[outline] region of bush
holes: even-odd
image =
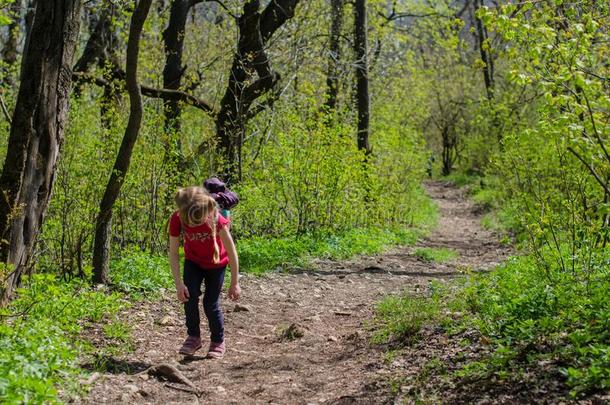
[[[53,274],[45,273],[35,275],[25,281],[25,287],[17,291],[16,299],[6,308],[0,311],[0,403],[57,403],[68,397],[81,393],[78,382],[85,372],[77,362],[86,354],[93,350],[83,339],[82,333],[94,324],[102,324],[102,331],[107,338],[121,344],[107,349],[114,353],[129,349],[130,330],[127,325],[112,319],[118,311],[127,308],[134,299],[140,299],[145,296],[153,297],[162,289],[172,284],[166,258],[152,256],[139,252],[134,252],[113,264],[111,270],[112,279],[119,291],[112,292],[105,288],[95,289],[79,278],[67,281]],[[96,352],[103,352],[105,348],[95,348]],[[58,393],[61,387],[61,399]]]
[[[517,370],[524,364],[533,364],[542,359],[549,360],[561,369],[574,395],[600,390],[607,390],[610,386],[610,303],[607,298],[607,293],[610,289],[610,279],[601,273],[585,278],[576,277],[572,274],[556,271],[546,274],[539,271],[532,257],[513,258],[493,273],[473,277],[453,304],[471,313],[468,323],[493,342],[494,353],[480,363],[489,375],[505,376]]]

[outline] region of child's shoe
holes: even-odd
[[[223,357],[226,350],[224,341],[220,343],[211,342],[207,357],[211,359],[220,359]]]
[[[198,350],[202,347],[201,338],[197,336],[188,336],[185,340],[182,346],[179,351],[180,354],[187,355],[193,355]]]

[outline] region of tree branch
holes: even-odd
[[[217,113],[212,105],[190,94],[178,90],[160,89],[144,85],[140,85],[142,95],[153,98],[158,98],[166,100],[180,101],[206,112],[212,115],[216,115]],[[83,73],[74,72],[73,75],[74,80],[78,80],[97,85],[102,87],[112,85],[108,80]]]
[[[600,185],[604,190],[606,195],[610,195],[610,190],[607,185],[599,176],[591,164],[587,163],[582,156],[578,153],[570,146],[566,149],[569,151],[586,167]]]
[[[260,20],[260,33],[264,44],[274,34],[276,30],[284,24],[287,20],[293,18],[298,0],[272,0],[262,12]]]

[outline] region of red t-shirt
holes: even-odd
[[[214,245],[212,239],[212,230],[210,226],[204,223],[204,224],[192,227],[182,224],[178,211],[175,211],[171,216],[169,222],[169,235],[175,237],[183,236],[184,244],[185,259],[192,261],[204,269],[213,269],[225,267],[229,261],[227,253],[220,238],[220,230],[227,226],[229,222],[221,215],[217,215],[216,239],[219,250],[219,262],[213,263]]]

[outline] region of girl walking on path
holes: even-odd
[[[178,209],[171,215],[169,222],[169,261],[176,288],[178,298],[184,305],[188,335],[179,351],[181,354],[192,355],[202,347],[200,328],[199,297],[202,293],[201,286],[205,286],[203,301],[204,312],[208,320],[211,340],[208,353],[208,358],[222,358],[225,352],[224,331],[224,320],[220,304],[220,296],[223,285],[226,266],[231,265],[231,283],[227,296],[232,300],[238,300],[241,294],[238,278],[239,264],[237,253],[229,229],[227,220],[218,213],[216,201],[201,187],[185,187],[176,192],[175,201]],[[185,256],[183,278],[180,277],[179,248],[181,235],[183,240]]]

